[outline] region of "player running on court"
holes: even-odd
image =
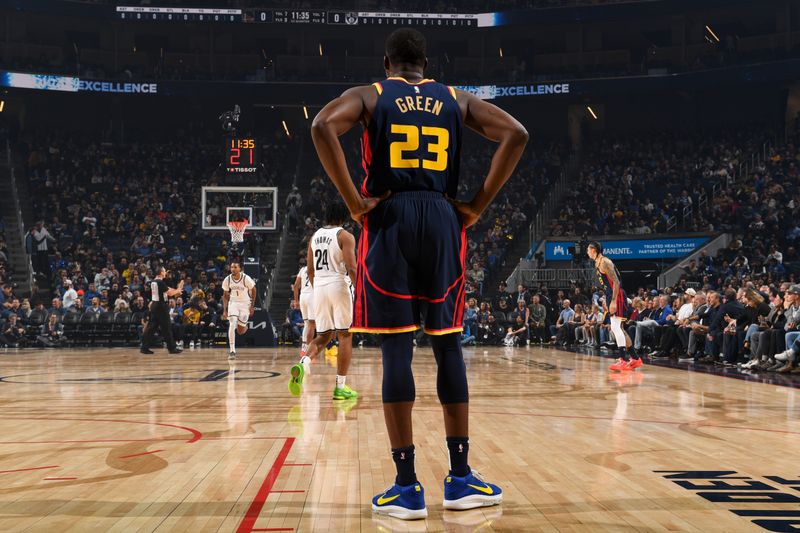
[[[500,487],[483,481],[468,465],[468,383],[460,342],[465,289],[466,228],[473,226],[514,171],[529,137],[524,127],[506,112],[468,93],[423,77],[427,65],[425,37],[413,29],[398,29],[387,38],[384,64],[387,80],[350,89],[322,109],[312,124],[312,137],[323,166],[347,204],[352,218],[364,226],[359,240],[353,332],[380,333],[383,362],[382,395],[385,419],[397,472],[394,485],[372,499],[372,511],[404,519],[427,517],[423,489],[416,477],[412,416],[416,388],[412,374],[413,332],[421,327],[429,334],[438,368],[437,391],[443,410],[446,441],[450,456],[450,470],[444,481],[444,506],[448,509],[464,509],[497,504],[503,500]],[[469,203],[452,200],[457,194],[463,124],[498,144],[484,184]],[[360,122],[364,129],[362,143],[364,178],[359,191],[353,184],[338,137]]]
[[[297,274],[293,287],[294,301],[298,303],[304,322],[304,326],[302,334],[302,342],[300,356],[305,356],[309,344],[315,335],[315,321],[313,309],[313,288],[308,276],[308,266],[303,266]]]
[[[250,276],[242,272],[241,265],[238,261],[232,261],[230,265],[230,273],[222,282],[223,296],[223,307],[222,320],[229,320],[228,336],[230,351],[229,360],[234,360],[236,356],[236,334],[243,335],[248,331],[248,318],[253,315],[256,295],[256,284]]]
[[[347,400],[357,398],[358,394],[345,383],[352,356],[352,336],[349,330],[352,323],[353,303],[348,277],[352,280],[356,275],[355,240],[352,234],[341,227],[348,220],[348,211],[337,198],[327,205],[324,220],[324,226],[316,231],[310,240],[307,254],[308,276],[314,295],[314,315],[317,334],[300,360],[290,371],[289,391],[296,397],[301,393],[304,377],[308,372],[310,363],[338,332],[339,348],[337,356],[337,374],[332,400]]]
[[[633,370],[643,366],[643,362],[633,349],[630,338],[622,326],[630,314],[626,293],[622,287],[619,273],[614,264],[610,259],[603,255],[603,245],[595,240],[588,244],[587,255],[594,262],[598,278],[605,291],[605,295],[609,313],[610,327],[618,348],[619,354],[618,360],[608,368],[615,371]]]

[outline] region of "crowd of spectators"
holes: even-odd
[[[559,215],[551,221],[550,232],[552,236],[594,234],[598,235],[663,233],[669,231],[677,232],[731,231],[738,222],[736,210],[732,208],[730,194],[741,194],[732,186],[739,176],[741,164],[760,148],[768,136],[744,129],[734,133],[717,135],[666,133],[618,139],[604,138],[588,145],[578,181],[568,194]],[[715,183],[722,187],[723,194],[715,199],[711,196]],[[675,227],[668,223],[674,218]]]
[[[19,299],[10,283],[0,300],[0,332],[4,332],[0,344],[47,344],[29,329],[33,312],[35,329],[47,327],[50,315],[56,315],[58,324],[66,313],[133,313],[136,321],[146,320],[150,297],[150,284],[161,264],[170,271],[172,287],[184,280],[183,293],[169,302],[176,336],[190,343],[212,342],[221,311],[222,283],[231,251],[226,239],[201,231],[198,205],[201,185],[214,185],[221,154],[218,143],[205,145],[157,142],[105,143],[82,140],[78,137],[31,137],[39,140],[29,143],[25,168],[34,212],[43,217],[26,234],[26,244],[37,278],[31,298]],[[264,156],[271,163],[258,178],[250,176],[248,185],[268,186],[284,183],[296,164],[290,142],[277,141],[264,147]]]

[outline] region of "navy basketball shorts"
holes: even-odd
[[[354,317],[352,332],[383,334],[411,332],[421,328],[430,335],[442,335],[462,331],[465,290],[465,266],[466,244],[465,230],[453,206],[439,193],[424,191],[394,193],[365,217],[358,247],[358,265],[355,292]]]

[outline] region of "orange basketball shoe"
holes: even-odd
[[[628,366],[630,370],[634,370],[638,368],[645,366],[641,358],[630,358],[632,359],[628,362]]]
[[[626,371],[631,370],[629,363],[622,358],[619,358],[616,363],[612,364],[609,368],[609,370],[616,371]]]

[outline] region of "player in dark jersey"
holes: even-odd
[[[630,311],[625,292],[621,285],[621,279],[618,271],[612,261],[603,254],[602,244],[596,241],[588,243],[587,252],[588,257],[594,261],[599,281],[605,290],[605,297],[610,317],[610,327],[619,351],[619,359],[609,369],[619,371],[633,370],[643,366],[643,362],[633,349],[630,338],[622,326],[623,322],[629,317]]]
[[[473,226],[514,171],[529,136],[523,126],[504,111],[472,95],[424,78],[423,73],[427,65],[424,36],[412,29],[398,29],[387,38],[384,64],[388,79],[372,85],[351,88],[330,103],[314,118],[312,135],[320,160],[349,208],[352,218],[363,225],[359,245],[353,331],[381,334],[383,363],[382,403],[397,473],[394,485],[371,500],[373,511],[405,519],[427,517],[423,493],[414,469],[414,451],[411,413],[416,394],[411,367],[414,331],[422,327],[429,335],[438,367],[437,390],[443,411],[451,469],[444,482],[444,507],[450,509],[464,509],[501,503],[502,489],[479,479],[468,465],[468,386],[460,342],[465,289],[466,228]],[[483,185],[470,202],[456,201],[462,128],[463,124],[499,144]],[[362,146],[365,177],[360,190],[353,184],[338,137],[360,122],[365,129]]]

